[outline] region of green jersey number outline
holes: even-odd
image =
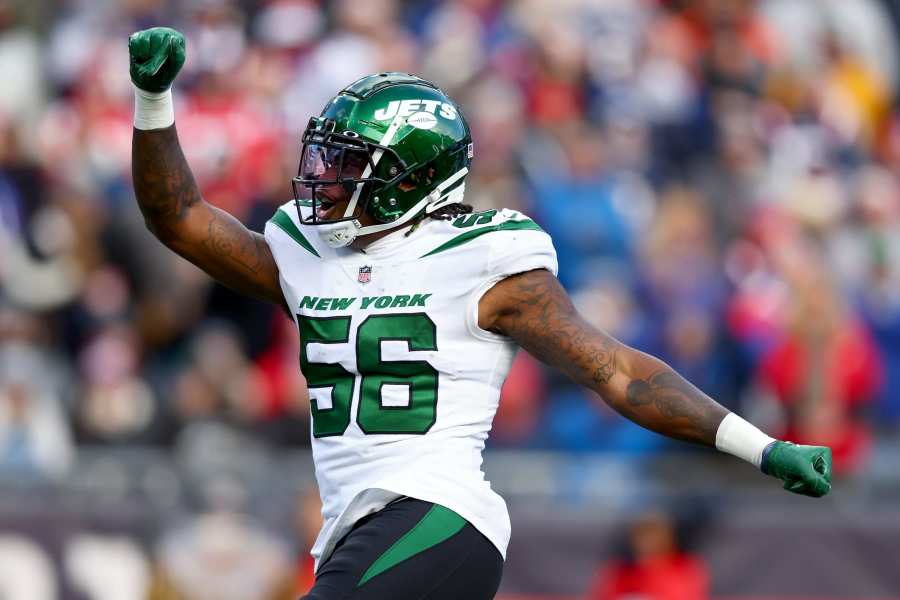
[[[477,225],[487,224],[491,222],[498,212],[497,210],[493,209],[483,211],[475,212],[463,215],[455,219],[452,224],[455,228],[468,228]]]
[[[297,314],[297,320],[301,339],[300,364],[309,389],[331,388],[331,408],[320,410],[314,398],[310,401],[313,425],[313,436],[317,438],[342,435],[350,424],[352,399],[358,377],[360,381],[360,397],[356,420],[361,430],[367,434],[424,434],[435,424],[439,373],[429,362],[421,360],[385,361],[382,356],[382,341],[405,341],[410,352],[437,350],[435,324],[426,313],[371,314],[357,327],[356,352],[357,375],[337,363],[309,362],[307,348],[310,343],[330,344],[349,343],[351,316],[313,317]],[[403,406],[385,406],[382,401],[382,390],[385,385],[406,386],[408,390],[408,403]]]

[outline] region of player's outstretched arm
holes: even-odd
[[[793,492],[820,497],[830,490],[831,450],[823,447],[799,446],[772,439],[704,394],[660,360],[625,345],[592,326],[578,314],[564,289],[548,270],[534,270],[504,279],[488,291],[479,303],[479,325],[483,328],[508,336],[540,360],[561,370],[577,382],[595,391],[618,412],[636,423],[666,436],[716,447],[745,459],[783,481],[785,488]]]
[[[130,71],[135,88],[135,126],[132,145],[132,173],[137,200],[148,227],[163,243],[222,283],[245,294],[283,304],[276,263],[263,236],[246,228],[230,214],[205,202],[202,197],[180,146],[175,126],[170,86],[185,60],[185,39],[179,32],[168,28],[155,28],[134,33],[129,39]]]

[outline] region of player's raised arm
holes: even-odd
[[[174,114],[170,85],[185,61],[185,40],[182,34],[172,29],[159,27],[134,33],[129,39],[130,75],[135,87],[135,112],[132,151],[132,173],[137,200],[148,227],[163,243],[225,285],[245,294],[283,304],[276,263],[263,236],[246,228],[235,217],[203,200],[180,146],[174,122]]]
[[[595,391],[616,411],[642,426],[667,436],[715,447],[751,462],[765,472],[782,480],[789,491],[812,496],[823,496],[830,490],[831,468],[831,451],[827,447],[802,446],[776,441],[707,396],[658,359],[629,347],[593,327],[578,314],[566,293],[552,272],[540,269],[506,278],[489,290],[479,302],[479,326],[508,336],[540,360],[561,370],[577,382]]]

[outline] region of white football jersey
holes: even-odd
[[[557,273],[556,255],[549,236],[523,214],[508,209],[478,212],[445,221],[426,219],[407,236],[408,228],[390,234],[360,251],[348,248],[333,249],[319,239],[315,227],[301,224],[294,201],[284,204],[266,226],[265,236],[279,267],[283,292],[301,336],[300,364],[309,388],[312,415],[311,440],[316,476],[323,504],[324,525],[312,550],[318,567],[357,520],[404,496],[442,505],[458,513],[486,536],[505,557],[511,529],[505,502],[491,488],[482,471],[482,453],[498,404],[500,391],[517,349],[512,340],[478,328],[478,300],[494,284],[508,275],[541,268]],[[305,218],[311,208],[301,206]]]

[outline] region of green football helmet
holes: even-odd
[[[354,82],[329,101],[320,116],[311,118],[302,138],[303,146],[298,176],[293,179],[294,196],[299,212],[301,204],[312,207],[311,215],[300,218],[306,224],[318,226],[321,237],[332,247],[347,246],[358,236],[394,228],[417,217],[462,200],[465,180],[473,154],[473,146],[468,125],[455,103],[434,84],[413,75],[392,72],[367,76]],[[326,214],[336,204],[336,195],[350,200],[341,216]],[[377,224],[363,226],[359,220],[364,212]]]

